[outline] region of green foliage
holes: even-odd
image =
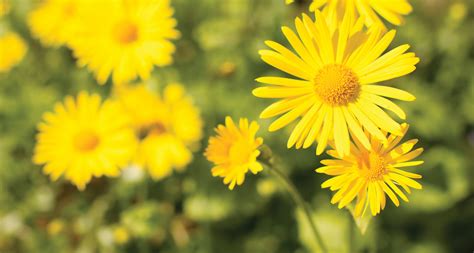
[[[17,31],[28,42],[29,52],[23,62],[8,74],[0,74],[0,252],[10,253],[25,252],[238,252],[261,253],[316,252],[317,248],[310,239],[306,222],[288,197],[266,173],[248,176],[243,187],[229,191],[218,178],[211,178],[209,163],[202,156],[202,148],[196,151],[193,162],[184,172],[154,183],[145,175],[139,175],[132,180],[129,174],[116,179],[95,179],[83,193],[63,181],[51,182],[31,160],[35,141],[36,125],[44,112],[51,110],[56,102],[83,89],[98,92],[105,97],[110,95],[110,84],[99,86],[88,71],[77,67],[70,51],[64,48],[44,48],[30,35],[25,22],[26,15],[36,1],[14,0],[12,12],[0,22],[0,27]],[[414,103],[400,103],[407,112],[411,137],[418,138],[426,151],[422,158],[427,162],[415,172],[423,175],[423,190],[413,192],[409,201],[396,208],[390,203],[380,215],[370,220],[365,236],[357,230],[348,210],[340,210],[329,203],[330,191],[319,189],[324,176],[314,173],[320,158],[314,156],[314,150],[286,150],[286,144],[289,128],[275,133],[265,131],[271,121],[262,119],[260,133],[276,155],[281,157],[280,163],[315,210],[314,219],[321,229],[332,252],[471,252],[474,223],[473,159],[474,153],[474,20],[474,2],[459,0],[467,9],[465,16],[460,16],[459,10],[451,8],[453,1],[444,0],[434,1],[413,1],[414,11],[400,29],[393,47],[407,42],[422,60],[413,74],[387,83],[408,90],[418,97]],[[172,80],[185,84],[205,118],[205,137],[201,143],[203,148],[216,123],[222,123],[225,115],[255,119],[268,102],[251,96],[251,91],[256,85],[255,78],[273,71],[258,58],[257,50],[265,47],[263,41],[270,39],[286,43],[280,32],[280,25],[292,26],[293,17],[307,9],[307,1],[285,7],[283,0],[173,0],[182,37],[176,43],[178,48],[173,66],[155,70],[150,82],[161,87]],[[116,243],[112,230],[117,226],[124,226],[130,234],[130,240],[124,244]],[[58,220],[65,224],[59,233],[51,233],[51,223]]]

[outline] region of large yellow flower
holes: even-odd
[[[340,157],[333,149],[327,153],[336,159],[321,160],[321,163],[327,166],[317,168],[317,172],[326,174],[334,177],[326,181],[322,184],[322,188],[329,188],[333,191],[337,191],[330,202],[334,204],[338,203],[339,208],[345,207],[357,197],[357,202],[355,208],[355,216],[362,215],[369,206],[373,217],[386,207],[386,194],[397,207],[399,203],[398,197],[408,202],[408,198],[400,189],[401,186],[407,193],[411,193],[410,187],[416,189],[422,189],[421,185],[413,179],[421,179],[420,175],[402,170],[402,168],[420,165],[424,161],[410,161],[417,157],[423,152],[423,148],[419,148],[412,150],[418,140],[414,139],[407,141],[402,144],[398,145],[404,136],[388,135],[388,143],[382,143],[375,138],[371,138],[371,149],[367,149],[361,143],[357,142],[351,146],[351,152],[350,156]],[[405,134],[409,125],[403,124],[403,133]]]
[[[198,109],[194,106],[190,97],[186,96],[183,86],[176,84],[170,84],[164,89],[163,98],[147,89],[144,85],[125,87],[118,87],[118,92],[119,100],[132,120],[135,130],[140,142],[135,158],[135,162],[139,165],[147,169],[153,179],[158,180],[170,175],[174,169],[181,170],[192,161],[192,154],[191,150],[197,145],[202,136],[202,121],[200,117]]]
[[[233,190],[236,185],[242,185],[245,179],[245,174],[250,170],[254,175],[263,170],[262,165],[256,160],[260,153],[258,149],[263,144],[263,139],[255,136],[260,126],[254,120],[250,124],[247,118],[241,118],[237,127],[229,116],[225,120],[225,125],[218,125],[216,129],[217,136],[209,138],[209,144],[205,152],[207,159],[216,165],[212,169],[212,175],[222,177],[224,184],[228,184],[228,189]]]
[[[85,19],[87,19],[90,12],[99,6],[99,4],[93,0],[44,0],[28,15],[28,23],[32,34],[44,44],[50,46],[60,46],[68,43],[73,38],[79,36],[78,31]]]
[[[8,72],[14,66],[21,62],[25,55],[27,51],[27,46],[21,37],[12,32],[8,32],[0,37],[0,73],[4,72]]]
[[[318,139],[316,154],[322,154],[329,140],[334,139],[337,151],[342,155],[349,154],[350,141],[349,132],[361,141],[364,146],[369,148],[370,144],[362,129],[362,126],[378,139],[385,141],[386,137],[379,128],[392,133],[401,134],[400,125],[389,116],[381,108],[392,111],[401,119],[405,119],[405,114],[402,109],[385,97],[411,101],[416,97],[399,89],[373,84],[409,74],[416,69],[414,65],[420,61],[413,53],[405,53],[410,45],[401,45],[384,54],[396,34],[394,30],[384,34],[382,28],[376,24],[367,31],[363,30],[361,18],[356,23],[351,14],[346,15],[340,27],[331,32],[324,15],[316,11],[316,23],[304,14],[302,19],[296,18],[295,22],[298,35],[286,26],[281,29],[296,53],[273,41],[265,41],[272,50],[260,50],[262,60],[274,67],[295,77],[291,78],[270,76],[258,78],[257,81],[271,86],[258,87],[252,92],[255,96],[263,98],[280,98],[281,100],[272,104],[261,113],[262,119],[284,114],[270,125],[269,130],[275,131],[302,117],[293,130],[288,141],[288,148],[293,146],[307,148]]]
[[[104,84],[111,74],[114,83],[123,84],[134,79],[138,76],[142,79],[148,79],[154,66],[164,66],[171,63],[175,47],[169,40],[178,38],[179,33],[175,28],[177,22],[172,16],[174,11],[170,5],[169,0],[118,0],[106,5],[102,4],[97,7],[103,9],[103,15],[96,15],[85,21],[82,27],[81,36],[76,36],[71,42],[71,46],[78,61],[79,65],[88,67],[95,74],[99,84]]]
[[[412,11],[412,7],[408,1],[409,0],[314,0],[310,6],[310,11],[314,11],[321,9],[330,20],[336,21],[343,17],[345,11],[351,12],[363,17],[367,26],[370,26],[374,24],[378,24],[383,25],[383,22],[380,17],[395,25],[401,25],[404,21],[403,16],[408,14]]]
[[[92,177],[110,176],[111,177],[119,175],[122,167],[127,165],[135,150],[136,144],[133,130],[129,125],[129,121],[117,103],[107,100],[102,105],[100,96],[95,94],[89,95],[85,92],[80,92],[76,99],[69,97],[65,99],[64,104],[58,103],[55,107],[54,112],[45,113],[43,118],[44,122],[40,123],[38,127],[37,143],[35,149],[34,160],[35,164],[45,164],[43,171],[51,176],[51,180],[56,180],[63,175],[81,190],[83,190]]]

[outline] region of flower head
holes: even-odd
[[[78,36],[79,27],[81,26],[84,20],[88,18],[92,11],[102,4],[97,4],[94,0],[93,0],[44,0],[28,15],[28,23],[32,34],[44,44],[50,46],[61,46],[68,43],[73,38]]]
[[[269,130],[276,131],[301,117],[290,135],[287,147],[309,148],[317,139],[318,143],[316,153],[321,154],[330,140],[334,140],[337,152],[342,156],[350,153],[350,140],[349,133],[354,137],[359,139],[366,148],[370,148],[370,142],[363,132],[363,127],[380,140],[385,141],[386,137],[381,130],[400,135],[401,131],[400,124],[393,120],[383,109],[394,112],[400,119],[405,119],[405,114],[401,108],[387,98],[393,98],[408,101],[415,100],[414,96],[404,91],[395,88],[374,84],[412,73],[415,69],[414,65],[420,61],[413,53],[405,53],[410,45],[402,45],[384,53],[396,35],[394,30],[384,33],[380,26],[374,25],[367,31],[363,30],[362,19],[357,20],[349,13],[344,17],[341,26],[331,31],[323,14],[316,11],[316,23],[304,14],[302,19],[296,17],[295,24],[298,35],[286,26],[281,29],[296,53],[273,41],[265,42],[273,50],[260,50],[262,61],[293,76],[292,78],[270,76],[258,78],[257,81],[269,86],[256,88],[253,92],[255,96],[263,98],[277,98],[281,100],[272,104],[261,113],[260,118],[267,118],[282,115],[270,125]]]
[[[228,184],[231,191],[237,185],[242,185],[245,179],[245,174],[250,170],[254,175],[263,170],[262,165],[256,160],[260,153],[258,149],[263,144],[263,139],[255,136],[260,126],[254,120],[250,124],[247,118],[241,118],[237,127],[229,116],[225,120],[225,125],[218,125],[216,129],[217,136],[209,138],[209,144],[205,152],[205,157],[216,165],[212,169],[212,174],[214,177],[218,176],[224,178],[224,184]]]
[[[127,165],[135,150],[135,139],[127,117],[125,117],[118,104],[109,100],[102,103],[99,95],[90,95],[85,92],[80,92],[76,99],[68,96],[64,102],[56,105],[53,112],[44,113],[43,120],[38,126],[39,131],[33,159],[36,164],[45,164],[43,172],[51,176],[51,180],[56,180],[62,175],[74,184],[82,191],[92,177],[108,176],[112,177],[120,174],[121,168]]]
[[[0,73],[7,72],[21,61],[24,57],[27,51],[27,46],[21,37],[15,33],[9,32],[0,37]]]
[[[403,15],[408,15],[413,9],[408,0],[364,0],[360,1],[352,0],[314,0],[310,6],[310,11],[322,10],[330,20],[335,21],[342,19],[344,12],[351,12],[359,16],[363,17],[367,26],[375,24],[383,25],[382,18],[394,25],[402,25],[404,21]]]
[[[95,15],[87,20],[81,27],[83,36],[75,36],[71,42],[71,46],[81,66],[87,66],[95,75],[100,84],[104,84],[111,74],[115,84],[124,84],[134,79],[138,76],[144,80],[148,79],[154,66],[164,66],[171,63],[175,47],[170,40],[178,38],[179,32],[175,29],[176,21],[172,16],[174,12],[168,0],[131,0],[127,1],[115,1],[99,6],[107,15]]]
[[[0,17],[2,17],[7,14],[10,10],[10,0],[3,0],[1,1],[0,2]]]
[[[162,97],[152,92],[144,85],[131,86],[118,88],[118,98],[122,106],[126,112],[132,119],[136,135],[140,141],[135,159],[137,164],[147,169],[153,179],[158,180],[170,175],[174,169],[181,170],[192,161],[192,154],[191,149],[194,148],[202,137],[202,121],[200,117],[198,109],[194,106],[190,97],[185,94],[184,87],[178,84],[170,84],[164,90]]]
[[[337,191],[331,200],[332,205],[338,203],[339,208],[345,207],[357,197],[355,212],[356,217],[363,215],[366,209],[369,208],[373,217],[386,207],[386,196],[388,196],[395,205],[399,206],[399,198],[408,202],[407,196],[400,188],[404,189],[407,193],[411,193],[410,187],[416,189],[421,189],[422,187],[415,179],[420,179],[421,175],[403,170],[402,168],[420,165],[424,161],[411,161],[422,153],[423,148],[419,148],[412,150],[418,139],[413,139],[398,145],[403,137],[391,134],[388,137],[387,143],[383,143],[375,138],[371,138],[371,149],[368,149],[358,141],[351,145],[351,154],[341,158],[333,149],[326,153],[335,158],[320,161],[324,166],[316,169],[316,172],[329,175],[334,177],[322,183],[322,188],[329,188],[333,191]],[[407,130],[409,125],[402,124],[403,135]]]

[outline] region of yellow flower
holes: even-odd
[[[341,157],[333,150],[326,152],[336,159],[321,160],[321,163],[326,166],[318,168],[315,172],[327,174],[334,177],[326,181],[322,184],[322,188],[329,188],[333,191],[338,191],[331,200],[332,205],[338,203],[339,208],[345,207],[357,197],[357,202],[355,208],[355,216],[358,217],[365,213],[366,208],[370,207],[372,215],[376,215],[386,207],[386,194],[397,207],[399,203],[398,197],[407,202],[409,202],[407,196],[401,191],[400,187],[404,189],[407,193],[411,193],[410,187],[416,189],[422,189],[421,185],[413,179],[421,179],[420,175],[402,170],[402,168],[420,165],[424,161],[410,161],[417,157],[423,152],[423,148],[419,148],[412,150],[418,140],[414,139],[407,141],[402,144],[398,145],[404,136],[388,135],[388,143],[382,143],[375,138],[371,138],[371,149],[367,149],[361,143],[357,142],[351,146],[351,154],[345,157]],[[403,124],[403,134],[405,134],[408,128],[408,124]]]
[[[51,176],[51,180],[56,180],[62,175],[74,184],[82,191],[92,177],[108,176],[112,177],[120,175],[121,167],[127,165],[135,150],[136,144],[133,131],[129,126],[128,118],[123,116],[123,112],[117,103],[107,100],[102,105],[100,96],[95,94],[90,95],[85,92],[80,92],[76,99],[69,97],[65,99],[64,104],[59,103],[55,105],[54,112],[45,113],[43,117],[44,121],[38,125],[37,143],[33,160],[37,164],[45,164],[43,171]]]
[[[411,13],[412,7],[408,1],[409,0],[314,0],[310,6],[310,11],[315,11],[322,8],[323,13],[331,20],[338,20],[338,16],[342,18],[345,12],[351,12],[360,16],[363,17],[367,26],[371,26],[374,24],[378,24],[383,25],[383,21],[379,18],[381,17],[394,25],[401,25],[404,21],[403,16]]]
[[[10,69],[19,63],[24,57],[27,51],[27,46],[21,37],[16,34],[17,33],[9,32],[0,37],[0,73],[10,71]]]
[[[113,234],[114,240],[117,244],[121,245],[127,243],[130,239],[130,234],[128,230],[124,227],[122,226],[118,226],[113,229]]]
[[[288,149],[296,144],[296,148],[308,148],[314,141],[319,140],[316,151],[318,155],[323,152],[329,140],[334,139],[337,152],[341,155],[349,154],[350,141],[349,132],[366,147],[370,147],[369,139],[363,134],[362,126],[379,140],[387,140],[380,129],[401,135],[400,125],[389,116],[382,108],[393,112],[402,119],[406,117],[403,110],[385,97],[408,101],[415,100],[414,96],[402,90],[386,86],[374,85],[375,83],[392,79],[413,72],[419,60],[414,53],[404,53],[410,48],[407,44],[399,46],[384,54],[395,36],[395,30],[384,33],[380,25],[373,26],[365,32],[360,18],[356,23],[351,14],[346,15],[341,26],[331,33],[323,14],[316,11],[316,23],[303,13],[303,19],[296,18],[295,22],[298,35],[286,26],[281,29],[296,53],[273,41],[265,41],[272,50],[263,50],[259,52],[263,61],[272,66],[297,78],[274,77],[270,76],[258,78],[257,81],[271,86],[258,87],[252,92],[255,96],[263,98],[280,98],[281,100],[272,104],[261,113],[260,118],[268,118],[284,114],[270,125],[269,130],[274,132],[301,117],[291,134],[287,143]]]
[[[0,17],[1,17],[7,14],[10,10],[10,0],[0,0]]]
[[[262,165],[256,160],[260,153],[258,149],[263,144],[263,139],[255,136],[260,126],[254,120],[250,124],[247,118],[241,118],[239,122],[239,126],[236,126],[230,117],[226,117],[225,121],[225,125],[218,125],[216,129],[217,136],[209,138],[209,144],[205,152],[206,158],[215,164],[211,171],[213,176],[223,178],[224,184],[228,184],[228,189],[233,190],[236,185],[242,185],[245,179],[245,174],[250,170],[254,175],[263,170]]]
[[[71,42],[71,46],[78,61],[79,65],[88,67],[96,76],[98,82],[103,85],[111,74],[115,84],[124,84],[134,79],[138,76],[144,80],[148,79],[154,66],[164,66],[172,63],[172,55],[176,48],[169,40],[179,38],[179,33],[175,28],[177,22],[172,16],[174,11],[170,5],[169,0],[129,0],[127,1],[114,1],[109,4],[99,6],[106,15],[97,15],[93,18],[86,20],[82,28],[87,30],[82,32],[82,36],[76,36]]]
[[[48,223],[47,227],[47,231],[49,235],[54,236],[58,235],[60,233],[64,230],[65,224],[63,220],[61,219],[55,219]]]
[[[191,148],[195,147],[202,137],[202,121],[200,117],[198,109],[194,106],[190,97],[186,96],[184,89],[180,84],[170,84],[164,89],[163,98],[153,93],[143,85],[139,85],[134,87],[118,87],[118,92],[119,100],[127,113],[131,117],[137,135],[140,139],[140,143],[138,149],[135,159],[137,164],[146,168],[153,179],[158,180],[163,178],[169,175],[173,172],[173,168],[181,170],[192,161],[192,156]]]
[[[99,5],[92,0],[44,0],[28,15],[28,22],[32,35],[39,39],[44,45],[53,46],[60,46],[69,42],[71,38],[78,36],[79,27],[89,12]]]

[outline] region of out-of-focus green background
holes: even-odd
[[[111,85],[99,86],[86,70],[77,68],[70,51],[65,48],[45,48],[32,38],[24,18],[37,1],[13,0],[12,12],[0,21],[0,26],[16,31],[28,42],[29,50],[23,62],[9,73],[0,75],[0,252],[56,252],[192,252],[207,253],[234,252],[265,253],[312,252],[315,248],[303,219],[295,213],[293,204],[277,181],[265,172],[255,176],[249,175],[243,186],[229,192],[218,178],[211,178],[210,165],[202,156],[202,149],[196,152],[194,160],[184,173],[177,173],[161,182],[153,182],[145,175],[139,176],[126,173],[120,178],[94,180],[83,193],[65,181],[51,182],[31,160],[36,126],[42,113],[51,109],[54,103],[81,90],[96,91],[105,97],[110,94]],[[364,237],[358,231],[346,210],[340,210],[328,203],[332,193],[319,187],[326,176],[314,173],[322,157],[314,157],[314,150],[287,150],[285,146],[290,128],[274,133],[267,133],[268,120],[260,120],[262,127],[260,133],[279,158],[279,162],[315,210],[315,218],[332,252],[348,252],[349,243],[354,252],[398,252],[417,253],[472,252],[474,248],[474,193],[472,184],[474,177],[474,5],[474,1],[413,0],[414,11],[399,30],[393,46],[408,43],[422,60],[413,74],[387,83],[405,89],[416,95],[417,101],[410,103],[400,103],[407,113],[411,126],[410,137],[417,137],[426,151],[422,157],[427,162],[415,171],[423,175],[423,190],[413,192],[409,201],[396,208],[390,203],[378,217],[372,219]],[[264,40],[270,39],[286,43],[280,31],[281,24],[293,27],[293,18],[307,10],[308,2],[301,1],[286,7],[283,0],[177,0],[173,3],[182,37],[176,43],[175,63],[169,67],[155,70],[151,82],[162,86],[171,81],[181,81],[201,110],[205,123],[204,148],[215,124],[222,122],[225,116],[257,118],[260,111],[271,102],[254,98],[250,92],[256,85],[254,78],[276,71],[260,61],[257,51],[264,47]],[[122,244],[117,227],[129,232],[130,240]]]

